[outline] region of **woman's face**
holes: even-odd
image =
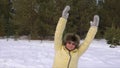
[[[76,46],[76,43],[72,41],[67,41],[66,44],[66,48],[71,51],[72,50],[74,50]]]

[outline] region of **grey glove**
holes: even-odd
[[[62,17],[66,19],[67,19],[69,15],[68,11],[70,10],[70,6],[66,6],[63,11],[62,13]]]
[[[96,26],[96,28],[99,24],[99,16],[98,15],[94,15],[94,17],[93,21],[90,22],[91,26]]]

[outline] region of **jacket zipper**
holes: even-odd
[[[67,67],[68,68],[69,68],[72,56],[71,55],[69,50],[69,58],[70,56],[69,61]]]

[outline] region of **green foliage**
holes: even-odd
[[[0,0],[0,11],[1,13],[0,13],[0,17],[1,19],[0,19],[1,21],[0,22],[1,22],[0,24],[1,24],[1,27],[2,28],[1,31],[3,31],[1,32],[2,33],[2,35],[5,35],[5,36],[9,37],[10,35],[13,35],[13,28],[12,28],[13,27],[12,24],[13,24],[11,20],[12,20],[12,12],[11,11],[12,10],[12,2],[10,2],[9,0]],[[3,33],[2,33],[3,32]]]
[[[106,32],[105,33],[105,39],[106,39],[108,44],[114,45],[117,46],[115,45],[120,45],[120,28],[115,28],[114,26],[111,28],[107,28]]]
[[[105,35],[107,30],[106,27],[112,27],[111,25],[113,22],[115,26],[118,27],[120,26],[120,11],[119,5],[120,7],[120,0],[105,0],[105,2],[103,3],[98,3],[100,4],[96,5],[96,0],[28,0],[12,0],[12,3],[7,2],[11,0],[0,0],[0,36],[12,35],[16,36],[16,38],[22,35],[29,35],[31,39],[37,39],[42,36],[46,37],[47,36],[54,36],[55,29],[59,19],[61,17],[62,13],[63,10],[66,5],[70,5],[71,9],[69,12],[69,16],[66,27],[65,32],[66,33],[71,33],[69,32],[77,33],[82,38],[84,38],[90,26],[90,24],[89,22],[93,20],[93,16],[97,13],[100,17],[100,22],[98,32],[96,36],[96,38],[104,38],[104,34]],[[11,7],[15,9],[15,13],[14,15],[11,11]]]
[[[5,31],[3,20],[2,16],[0,19],[0,36],[5,36],[5,32],[4,29]]]
[[[16,13],[14,17],[14,22],[15,34],[19,34],[14,36],[16,36],[21,35],[19,36],[24,35],[30,35],[31,40],[32,39],[36,39],[37,37],[37,25],[36,21],[38,16],[38,14],[36,10],[36,4],[37,6],[36,0],[28,0],[30,1],[26,0],[18,0],[14,1],[14,6],[16,10]]]

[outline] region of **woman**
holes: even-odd
[[[53,68],[77,68],[78,64],[77,66],[79,58],[87,49],[91,42],[94,38],[95,34],[96,36],[97,29],[99,22],[99,16],[97,15],[94,16],[93,22],[91,22],[91,26],[83,43],[80,44],[79,42],[80,40],[79,36],[76,34],[70,33],[66,34],[63,40],[62,41],[63,32],[65,28],[67,21],[67,19],[69,15],[68,11],[70,10],[70,6],[66,6],[62,13],[62,16],[59,20],[56,28],[54,41],[55,43],[55,56],[54,61]]]

